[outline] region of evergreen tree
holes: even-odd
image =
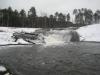
[[[56,21],[58,21],[58,17],[59,13],[57,12],[56,11],[55,16]]]
[[[54,17],[55,16],[51,15],[49,17],[49,27],[51,27],[51,28],[55,27],[54,21]]]
[[[74,8],[73,13],[75,16],[75,20],[74,18],[75,21],[73,22],[78,23],[78,18],[77,20],[78,16],[78,11],[79,10],[75,9]]]
[[[93,22],[93,13],[91,9],[81,8],[83,9],[74,9],[73,13],[75,16],[75,22],[76,24],[80,24],[85,25],[94,23]]]
[[[96,23],[100,23],[100,10],[97,10],[94,14],[94,22]]]
[[[36,23],[35,25],[36,19],[36,11],[35,7],[31,7],[31,8],[28,12],[28,16],[30,25],[32,25],[29,27],[36,27]]]
[[[18,10],[14,10],[16,11],[13,11],[12,22],[12,26],[15,27],[20,27],[21,26],[20,21]]]
[[[70,13],[68,13],[67,16],[67,21],[70,22]]]
[[[93,22],[93,13],[91,9],[87,9],[87,11],[86,9],[84,14],[85,18],[85,24],[87,25],[88,24],[92,24]]]
[[[20,18],[22,27],[25,27],[26,15],[26,13],[24,9],[23,8],[20,12]]]
[[[67,21],[66,20],[66,16],[62,13],[59,13],[58,16],[58,21],[63,22]]]

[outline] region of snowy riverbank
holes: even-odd
[[[90,25],[82,27],[81,26],[78,30],[77,28],[77,31],[81,37],[80,36],[81,41],[91,41],[100,42],[100,24],[93,24],[95,25]]]
[[[41,29],[39,28],[16,28],[4,27],[0,27],[0,43],[1,41],[0,45],[11,44],[20,44],[18,43],[23,44],[29,44],[29,42],[27,42],[22,39],[18,39],[17,43],[16,41],[15,43],[14,40],[12,37],[13,33],[18,32],[20,33],[21,32],[34,33],[36,29],[37,30]],[[71,31],[67,29],[58,30],[54,29],[56,30],[51,30],[47,31],[50,32],[46,35],[42,35],[42,37],[44,37],[45,44],[47,45],[51,45],[64,44],[67,40],[67,42],[71,42],[69,41],[70,37],[70,36],[67,34]],[[95,25],[90,25],[82,27],[81,27],[75,31],[79,33],[78,34],[82,37],[80,37],[80,41],[93,41],[100,42],[100,37],[99,39],[100,35],[100,24],[93,24]],[[46,30],[45,32],[47,32]]]

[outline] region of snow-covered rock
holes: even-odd
[[[30,43],[26,41],[21,38],[19,39],[18,39],[16,43],[19,44],[28,44]]]
[[[0,75],[12,75],[4,65],[0,65]]]
[[[4,72],[8,70],[4,67],[5,66],[0,65],[0,72]]]

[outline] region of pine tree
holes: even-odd
[[[67,21],[70,22],[70,13],[68,13],[67,16]]]
[[[23,8],[20,12],[20,18],[22,26],[23,27],[25,27],[26,15],[26,13],[24,9]]]
[[[29,11],[28,12],[28,17],[30,22],[29,22],[31,26],[29,27],[36,27],[36,22],[35,24],[36,20],[36,11],[35,7],[31,7]]]

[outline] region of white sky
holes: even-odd
[[[89,8],[93,10],[100,9],[100,0],[0,0],[0,8],[8,8],[6,7],[10,6],[14,9],[18,9],[19,10],[23,8],[27,11],[29,10],[31,6],[35,6],[38,14],[44,13],[44,12],[48,14],[54,14],[56,11],[66,13],[70,12],[75,8]]]

